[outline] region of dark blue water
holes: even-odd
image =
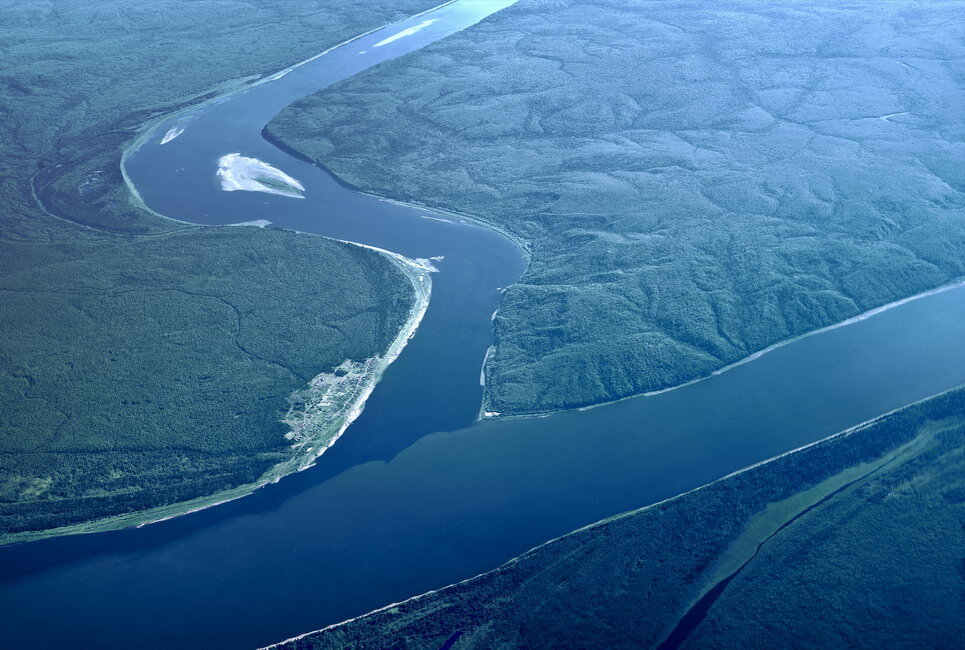
[[[284,154],[258,136],[266,120],[294,99],[379,60],[416,48],[475,21],[491,8],[477,0],[456,3],[433,15],[438,21],[419,33],[374,50],[371,45],[426,16],[357,41],[281,78],[188,115],[184,135],[162,146],[155,144],[171,123],[128,159],[127,169],[148,204],[164,214],[202,223],[229,223],[253,219],[376,245],[414,257],[446,256],[435,279],[431,306],[417,335],[385,376],[359,419],[313,469],[294,475],[236,502],[140,529],[43,541],[0,550],[0,645],[39,648],[244,648],[279,640],[487,570],[543,541],[609,515],[666,498],[740,468],[965,381],[965,287],[918,299],[858,323],[802,339],[721,375],[673,392],[535,420],[474,422],[480,403],[479,371],[485,349],[491,344],[490,317],[498,302],[498,288],[512,282],[524,269],[524,259],[510,242],[484,229],[421,218],[422,212],[357,195],[312,166]],[[216,159],[233,151],[266,160],[306,185],[306,200],[217,189]]]

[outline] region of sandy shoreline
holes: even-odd
[[[415,299],[404,324],[384,354],[378,358],[371,372],[366,375],[362,387],[342,409],[343,415],[330,424],[338,427],[333,434],[331,426],[326,428],[318,435],[302,441],[291,458],[272,467],[256,481],[213,494],[178,503],[54,529],[13,534],[0,541],[0,546],[68,535],[93,533],[132,527],[138,528],[214,507],[249,495],[258,489],[280,480],[286,476],[312,467],[318,458],[334,444],[363,411],[368,398],[374,390],[385,371],[404,349],[409,340],[415,335],[428,307],[431,293],[430,270],[423,264],[394,253],[386,254],[413,285]]]
[[[275,466],[243,494],[228,497],[214,503],[203,505],[184,512],[137,524],[140,527],[195,512],[246,496],[255,490],[271,483],[276,483],[286,476],[313,467],[316,460],[332,447],[364,410],[365,404],[387,368],[396,360],[408,343],[415,335],[428,307],[431,293],[431,279],[427,270],[417,262],[391,252],[390,256],[412,284],[416,299],[404,324],[384,355],[378,359],[374,368],[364,379],[364,386],[344,408],[345,414],[337,431],[323,441],[318,440],[321,436],[304,440],[298,447],[311,451],[301,454],[297,454],[291,459]],[[209,498],[218,498],[217,494]],[[356,244],[368,248],[372,247]]]
[[[243,497],[266,485],[277,482],[285,476],[309,468],[344,432],[361,413],[368,398],[387,368],[401,353],[407,343],[415,334],[427,309],[431,292],[430,272],[435,270],[429,260],[412,260],[396,253],[375,247],[343,240],[335,240],[375,250],[388,257],[412,283],[416,298],[405,324],[365,381],[365,386],[353,399],[336,432],[324,443],[316,447],[310,439],[300,446],[312,451],[307,454],[298,454],[270,469],[256,481],[213,494],[177,503],[53,529],[12,534],[0,540],[0,547],[48,538],[108,531],[157,523],[220,505]],[[344,40],[309,58],[269,75],[259,75],[226,82],[211,91],[184,98],[182,102],[201,97],[200,101],[142,125],[139,135],[123,150],[119,167],[134,205],[158,217],[185,226],[198,227],[204,225],[169,217],[148,207],[125,169],[126,159],[151,137],[159,126],[177,116],[185,114],[257,85],[280,78],[292,70],[347,44],[380,30],[394,23],[389,23]],[[457,0],[449,0],[406,19],[411,19],[437,10]],[[264,219],[221,226],[265,226]],[[216,92],[221,88],[226,88],[225,92]]]

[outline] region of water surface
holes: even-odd
[[[499,289],[518,279],[525,261],[511,242],[483,228],[422,218],[429,213],[358,195],[310,164],[287,155],[259,137],[265,122],[294,100],[378,62],[432,42],[512,2],[468,0],[373,33],[279,78],[162,124],[127,163],[127,170],[148,205],[171,217],[211,224],[267,219],[274,224],[379,246],[414,257],[445,256],[434,279],[432,302],[419,333],[385,375],[359,419],[315,467],[236,502],[144,528],[37,542],[0,550],[0,631],[5,646],[128,648],[244,648],[279,640],[487,570],[543,541],[609,515],[651,503],[965,381],[965,287],[915,300],[855,324],[802,339],[721,375],[672,392],[540,419],[475,422],[480,402],[479,369],[491,342],[490,317],[498,305]],[[306,187],[305,200],[256,193],[220,191],[215,173],[219,157],[231,153],[258,158],[294,177]],[[371,46],[430,18],[435,21],[377,48]],[[185,131],[162,146],[157,143],[174,127]]]

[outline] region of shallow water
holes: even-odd
[[[518,279],[525,266],[519,251],[500,235],[478,227],[422,218],[429,213],[358,195],[308,163],[289,156],[262,139],[259,132],[270,117],[296,99],[380,61],[430,43],[511,2],[460,1],[431,14],[435,22],[380,47],[373,45],[428,19],[423,15],[366,36],[278,78],[159,125],[150,139],[128,158],[127,170],[146,203],[163,214],[204,224],[268,219],[272,224],[374,245],[414,257],[445,256],[434,279],[432,302],[419,332],[381,381],[361,416],[315,467],[241,500],[145,528],[43,541],[0,550],[0,608],[5,646],[128,648],[253,647],[310,630],[484,571],[545,540],[601,518],[682,492],[752,463],[812,441],[883,412],[965,382],[965,287],[915,300],[859,322],[799,340],[706,381],[663,394],[540,419],[475,422],[480,402],[479,369],[492,337],[489,324],[502,287]],[[243,191],[221,192],[216,174],[219,157],[232,153],[260,159],[303,183],[306,200]],[[160,139],[176,126],[185,132],[161,146]]]

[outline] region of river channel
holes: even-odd
[[[353,192],[320,169],[273,146],[260,133],[270,118],[295,100],[389,58],[400,56],[469,26],[513,1],[460,0],[352,41],[279,76],[160,123],[126,159],[126,171],[147,205],[166,216],[197,223],[224,224],[263,219],[282,227],[373,245],[411,257],[439,257],[430,306],[418,333],[378,385],[361,416],[315,466],[231,503],[143,528],[49,540],[0,549],[0,603],[5,647],[188,648],[251,648],[308,631],[482,572],[548,539],[607,516],[663,499],[965,381],[965,287],[960,286],[910,301],[857,322],[800,339],[704,381],[662,394],[537,419],[478,421],[481,363],[493,339],[489,323],[503,288],[516,281],[525,269],[525,257],[513,243],[491,230]],[[242,191],[222,192],[215,174],[219,157],[232,153],[260,159],[296,178],[305,188],[305,199]],[[171,129],[184,129],[175,139],[159,143]]]

